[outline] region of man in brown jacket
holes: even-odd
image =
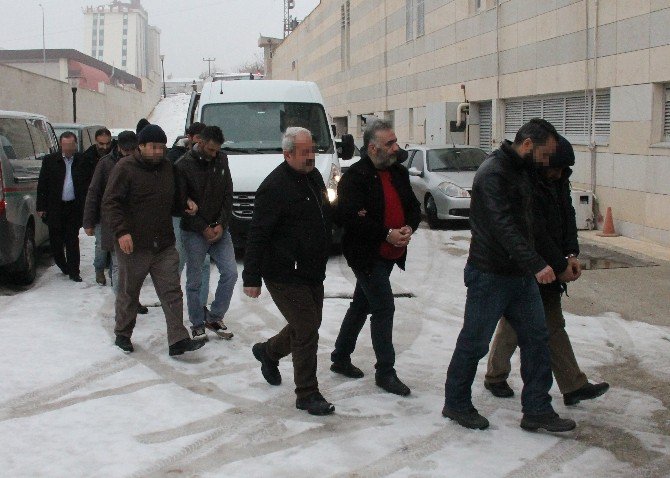
[[[116,298],[116,345],[127,353],[134,351],[130,338],[135,325],[140,290],[147,273],[151,276],[165,314],[170,356],[178,355],[201,348],[205,342],[192,340],[183,324],[183,300],[178,271],[178,254],[176,250],[171,216],[187,206],[186,212],[194,215],[198,207],[189,199],[186,206],[177,201],[173,165],[165,159],[167,138],[163,130],[157,125],[148,125],[140,131],[138,138],[140,157],[131,156],[124,158],[113,168],[103,199],[102,212],[116,240],[114,247],[119,269],[119,286]]]

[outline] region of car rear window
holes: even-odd
[[[0,118],[0,142],[6,156],[11,160],[26,159],[34,156],[34,152],[33,145],[25,119],[9,118]]]

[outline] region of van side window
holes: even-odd
[[[94,134],[94,133],[91,134],[87,128],[83,128],[78,132],[81,136],[82,151],[79,151],[83,153],[92,145],[92,138]]]
[[[20,160],[34,157],[33,145],[25,119],[4,118],[0,118],[0,142],[4,151],[6,156],[11,160]]]
[[[42,159],[45,155],[49,154],[49,145],[47,141],[46,131],[42,131],[35,123],[35,120],[28,120],[27,124],[31,135],[36,155],[36,159]]]

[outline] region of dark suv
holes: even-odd
[[[36,247],[48,241],[48,228],[36,214],[36,202],[37,184],[43,157],[58,150],[57,138],[51,125],[44,116],[27,113],[0,111],[0,269],[11,276],[17,284],[29,284],[34,281],[36,273]]]

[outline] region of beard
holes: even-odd
[[[397,158],[395,154],[389,154],[385,152],[380,151],[380,152],[376,160],[377,166],[381,169],[386,169],[390,167],[397,162]]]
[[[145,163],[149,165],[156,166],[160,164],[163,160],[164,159],[164,155],[152,156],[146,156],[142,155],[142,159]]]

